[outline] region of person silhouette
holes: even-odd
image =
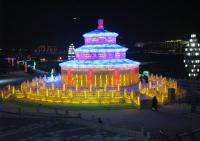
[[[158,108],[158,102],[156,96],[154,96],[152,100],[152,110],[156,110],[157,112]]]
[[[102,123],[102,120],[99,116],[98,121],[98,123]]]

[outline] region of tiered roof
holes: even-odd
[[[128,67],[137,66],[141,63],[127,59],[126,58],[125,54],[128,49],[125,47],[121,46],[116,43],[116,38],[118,35],[117,33],[106,30],[104,28],[102,19],[101,19],[99,20],[98,21],[98,27],[96,30],[83,34],[83,36],[85,40],[85,44],[76,49],[75,48],[76,59],[71,61],[60,63],[60,66],[64,68],[111,68]]]

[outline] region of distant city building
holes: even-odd
[[[165,47],[165,46],[164,42],[146,42],[143,47],[144,51],[148,51],[147,52],[151,51],[155,52],[153,51],[166,52],[167,50]]]
[[[73,43],[69,45],[68,52],[68,60],[74,60],[75,56],[75,47]]]
[[[187,43],[188,42],[186,42],[182,40],[168,40],[170,41],[165,41],[165,48],[169,51],[173,51],[179,53],[183,52],[184,50],[184,48]]]
[[[145,44],[144,42],[136,42],[135,45],[135,47],[139,48],[143,48]]]
[[[196,38],[196,34],[191,34],[191,38],[188,43],[185,49],[185,53],[184,58],[185,68],[187,69],[188,75],[191,78],[197,78],[199,74],[200,68],[200,44],[198,43],[198,39]]]
[[[57,51],[58,50],[56,46],[52,46],[44,44],[45,45],[39,45],[34,51],[35,54],[55,54]]]
[[[187,43],[186,41],[180,40],[168,40],[170,41],[156,42],[139,42],[135,43],[135,47],[143,49],[145,51],[149,51],[147,52],[152,51],[164,52],[168,52],[183,53],[184,51],[184,49]]]

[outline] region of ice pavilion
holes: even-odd
[[[118,35],[117,33],[108,31],[104,29],[103,19],[98,19],[98,28],[90,32],[83,34],[85,44],[75,49],[75,60],[64,62],[59,64],[61,67],[61,72],[62,80],[67,86],[72,87],[77,87],[95,91],[102,88],[106,87],[110,89],[118,87],[123,87],[130,86],[137,83],[139,80],[139,62],[133,61],[126,58],[126,54],[127,48],[117,44],[116,39]]]

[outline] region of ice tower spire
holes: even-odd
[[[104,29],[103,20],[104,19],[98,19],[98,29]]]

